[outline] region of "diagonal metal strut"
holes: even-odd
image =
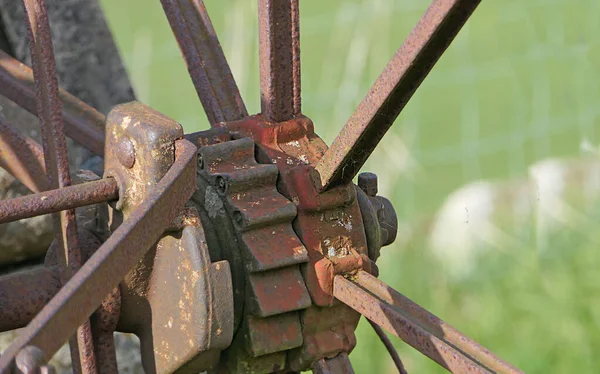
[[[160,0],[166,15],[186,62],[188,70],[211,126],[215,126],[221,122],[240,120],[248,114],[231,71],[202,0]]]
[[[315,167],[320,176],[322,189],[350,182],[358,172],[437,61],[456,36],[480,2],[480,0],[435,0],[385,68],[334,141],[329,149]]]
[[[398,337],[443,367],[452,372],[463,373],[463,372],[488,373],[523,374],[520,370],[496,356],[488,350],[424,309],[409,299],[365,271],[359,271],[356,275],[346,278],[339,275],[335,277],[334,286],[334,296],[347,305],[354,309],[392,334]]]
[[[104,130],[105,116],[98,111],[64,90],[59,88],[59,96],[61,101],[66,135],[73,139],[79,144],[98,155],[104,155]],[[36,102],[36,90],[33,72],[29,67],[0,50],[0,94],[6,97],[34,115],[38,115],[38,108]]]

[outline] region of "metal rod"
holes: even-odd
[[[39,192],[47,189],[48,182],[46,176],[43,152],[41,145],[31,138],[19,132],[13,127],[0,118],[0,167],[2,167],[33,192]],[[0,212],[0,216],[4,212]]]
[[[466,372],[470,370],[481,373],[493,372],[514,374],[522,372],[513,366],[493,355],[486,349],[480,346],[465,345],[460,341],[472,341],[463,334],[452,328],[455,334],[449,337],[446,333],[450,326],[444,323],[436,317],[432,320],[423,317],[415,318],[414,302],[406,303],[408,299],[390,287],[364,271],[360,271],[349,280],[341,276],[336,276],[334,283],[334,296],[389,332],[400,338],[451,372]],[[417,305],[419,311],[424,310]],[[379,284],[376,288],[373,283]]]
[[[400,357],[398,353],[389,338],[385,332],[378,324],[374,322],[369,319],[366,319],[370,324],[384,345],[386,349],[390,355],[394,363],[400,374],[407,374],[406,370]]]
[[[415,321],[421,326],[435,334],[443,336],[443,339],[483,364],[494,371],[498,372],[516,374],[521,373],[521,371],[507,362],[499,358],[486,348],[463,334],[455,328],[445,322],[400,293],[370,274],[362,271],[359,276],[361,285],[376,295],[384,301],[401,309],[402,313]]]
[[[248,115],[247,111],[234,78],[202,0],[161,0],[162,5],[185,60],[192,80],[210,123],[214,126],[221,122],[239,120]]]
[[[336,276],[334,282],[334,296],[344,303],[378,324],[387,331],[397,336],[416,349],[449,371],[457,373],[490,373],[490,371],[442,340],[427,331],[409,319],[389,304],[376,297],[356,283],[341,276]]]
[[[46,171],[48,178],[48,187],[54,189],[68,187],[71,183],[67,153],[66,140],[64,136],[61,103],[58,97],[58,86],[55,71],[55,65],[49,24],[46,10],[43,0],[24,0],[32,61],[36,91],[36,99],[41,128],[42,142]],[[81,262],[75,215],[74,210],[66,210],[53,216],[55,236],[59,261],[64,266],[63,281],[69,278],[71,272],[76,271]]]
[[[52,40],[49,22],[44,0],[23,0],[25,8],[26,20],[36,93],[37,112],[41,127],[42,144],[47,175],[50,188],[64,188],[71,185],[67,149],[62,112],[62,107],[59,94]],[[82,259],[75,209],[53,213],[54,241],[58,262],[61,268],[61,280],[64,284],[82,266]],[[86,374],[96,373],[95,366],[95,358],[89,321],[81,321],[75,336],[71,341],[71,353],[74,371],[78,373],[81,365],[82,372]]]
[[[196,158],[197,148],[185,140],[178,140],[176,144],[176,161],[154,189],[150,197],[131,213],[128,219],[123,222],[103,244],[20,334],[0,358],[0,373],[7,372],[17,353],[26,345],[35,345],[43,351],[46,359],[50,358],[71,335],[74,330],[88,318],[133,266],[141,259],[143,255],[161,236],[164,230],[179,213],[196,189]]]
[[[107,201],[113,200],[118,198],[118,186],[116,182],[113,178],[108,178],[100,180],[93,181],[67,187],[0,201],[0,224],[11,222],[35,216],[58,212]]]
[[[291,0],[291,11],[292,17],[291,21],[292,29],[292,51],[293,55],[292,62],[293,62],[292,69],[293,85],[294,111],[294,115],[297,116],[301,115],[301,67],[300,44],[300,23],[299,0]]]
[[[24,327],[29,323],[32,319],[56,293],[60,290],[61,284],[59,277],[59,268],[56,266],[48,268],[42,267],[38,267],[30,270],[18,272],[0,277],[0,332],[8,331]]]
[[[77,329],[76,334],[69,341],[71,353],[71,358],[76,357],[76,361],[71,363],[75,374],[82,373],[98,373],[97,361],[100,361],[100,357],[97,357],[95,352],[90,319],[83,322]]]
[[[291,119],[300,114],[301,109],[300,92],[300,53],[298,0],[259,0],[259,43],[260,65],[261,103],[262,114],[267,121],[274,122],[281,122]]]
[[[315,167],[321,179],[321,186],[324,190],[334,186],[351,182],[402,110],[443,53],[458,33],[480,2],[480,0],[435,0],[378,78],[323,157]]]
[[[62,105],[66,134],[87,149],[100,156],[104,155],[104,130],[105,116],[98,111],[64,90],[59,88],[59,95]],[[27,66],[0,50],[0,93],[34,115],[38,115],[38,109],[36,102],[35,82],[32,70]]]

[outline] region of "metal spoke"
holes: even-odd
[[[37,112],[41,126],[42,143],[49,188],[64,188],[71,185],[67,152],[66,140],[64,132],[61,103],[58,92],[58,85],[55,68],[55,62],[47,11],[43,0],[24,0],[29,41],[36,92]],[[53,214],[54,238],[57,256],[61,269],[61,279],[64,284],[82,265],[82,259],[74,209]],[[91,330],[89,321],[82,321],[75,335],[71,340],[71,354],[75,370],[79,371],[78,361],[84,373],[95,373],[95,358],[92,341]]]
[[[457,330],[433,315],[373,276],[363,271],[359,271],[357,275],[349,279],[337,275],[334,282],[334,293],[335,297],[410,345],[443,367],[452,372],[468,372],[485,373],[492,372],[518,374],[523,373],[518,369],[494,355],[490,351],[473,341]]]
[[[266,120],[272,122],[282,122],[293,118],[301,113],[300,78],[300,51],[299,28],[299,0],[259,0],[259,21],[261,106],[262,113]]]
[[[239,91],[202,0],[161,0],[162,5],[185,60],[192,80],[210,123],[214,126],[221,122],[238,120],[248,115]]]
[[[492,369],[499,372],[520,373],[519,370],[499,358],[487,349],[463,334],[453,327],[426,310],[408,298],[398,292],[375,277],[367,273],[361,273],[360,279],[361,284],[377,295],[381,297],[387,302],[401,308],[404,313],[429,330],[443,332],[444,339]]]
[[[47,189],[48,182],[46,176],[43,152],[41,145],[31,138],[22,134],[10,125],[0,118],[0,166],[6,170],[33,192],[39,192]]]
[[[66,135],[101,157],[104,153],[104,130],[105,116],[98,111],[64,90],[59,88],[59,96],[62,103],[62,110]],[[36,87],[33,73],[31,69],[2,51],[0,51],[0,94],[6,97],[34,115],[38,115],[38,109],[36,101]]]
[[[108,178],[100,180],[84,183],[59,189],[51,190],[44,192],[0,201],[0,224],[11,222],[22,219],[66,210],[116,199],[118,198],[118,189],[117,182],[112,178]]]
[[[360,169],[440,57],[458,33],[481,0],[435,0],[373,85],[367,95],[358,106],[327,152],[315,167],[320,176],[322,189],[350,182]]]
[[[74,329],[85,321],[93,313],[103,300],[118,284],[128,272],[156,242],[172,221],[179,213],[196,189],[196,158],[197,148],[185,140],[178,140],[176,144],[177,159],[166,174],[154,188],[149,198],[132,211],[129,218],[123,222],[81,268],[19,335],[8,349],[0,357],[0,372],[7,371],[19,350],[28,345],[35,345],[43,351],[45,359],[49,359],[69,337]]]

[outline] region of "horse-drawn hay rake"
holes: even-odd
[[[394,241],[397,229],[396,215],[388,199],[377,195],[377,177],[369,172],[358,175],[357,187],[351,182],[407,102],[478,5],[478,0],[435,0],[368,93],[330,147],[319,138],[310,119],[301,112],[298,0],[259,0],[261,113],[249,116],[201,0],[161,0],[212,129],[185,135],[179,123],[138,102],[117,105],[107,117],[58,87],[48,17],[43,0],[24,0],[32,62],[32,70],[4,53],[0,57],[0,93],[40,118],[42,146],[4,121],[0,121],[0,164],[35,193],[0,203],[0,224],[51,212],[55,238],[42,267],[0,277],[0,330],[22,329],[15,341],[0,357],[0,372],[46,373],[54,370],[45,364],[63,344],[69,340],[75,373],[115,373],[117,369],[113,332],[135,333],[140,339],[144,371],[161,373],[234,372],[256,373],[282,372],[353,373],[348,356],[356,344],[354,331],[362,314],[369,319],[402,373],[403,366],[383,330],[397,336],[451,372],[518,373],[516,369],[376,278],[380,248]],[[104,159],[104,176],[83,172],[72,182],[67,155],[65,134]]]

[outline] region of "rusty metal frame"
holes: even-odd
[[[46,360],[50,358],[70,336],[71,332],[87,319],[149,248],[154,244],[178,214],[195,190],[196,168],[196,147],[185,140],[179,140],[176,147],[178,155],[176,161],[156,187],[151,197],[142,203],[121,225],[65,285],[19,335],[17,339],[0,358],[0,372],[7,370],[20,350],[29,345],[34,345],[41,349]]]
[[[244,275],[249,293],[239,333],[224,358],[249,351],[239,346],[250,344],[250,358],[245,362],[265,369],[298,371],[310,368],[317,373],[353,373],[348,355],[355,345],[354,329],[361,314],[369,319],[402,373],[406,370],[382,328],[399,337],[443,367],[454,372],[521,372],[376,278],[379,248],[395,240],[395,215],[388,201],[376,195],[376,178],[365,174],[354,187],[352,180],[422,82],[476,8],[481,0],[435,0],[374,84],[329,149],[315,133],[313,123],[301,113],[299,0],[259,0],[261,113],[249,117],[202,0],[160,0],[185,60],[192,80],[213,130],[179,139],[176,126],[170,123],[169,139],[174,138],[174,160],[167,159],[149,174],[132,175],[142,189],[134,194],[126,180],[131,173],[108,168],[107,178],[71,186],[65,133],[100,156],[104,154],[125,170],[146,165],[125,133],[111,133],[105,145],[105,116],[58,87],[49,25],[44,0],[24,0],[32,60],[32,70],[0,51],[0,93],[41,119],[42,146],[0,120],[0,164],[36,194],[0,202],[0,223],[52,212],[55,230],[54,263],[27,273],[0,278],[0,308],[9,304],[25,314],[18,316],[0,309],[0,330],[26,326],[0,360],[0,372],[51,372],[43,364],[69,338],[76,372],[89,373],[116,371],[112,338],[123,301],[132,295],[121,295],[118,284],[168,230],[179,230],[191,216],[183,208],[198,188],[216,188],[223,209],[231,209],[229,223],[256,262],[246,266],[227,258],[234,270]],[[86,238],[78,228],[74,208],[108,201],[127,214],[112,216],[114,229],[109,238]],[[270,289],[267,281],[279,279],[299,283],[299,301],[281,300],[281,290]],[[127,129],[132,115],[161,116],[135,104],[117,109],[112,118]],[[270,248],[268,253],[261,253],[269,235],[276,235],[282,245],[297,248]],[[294,327],[294,345],[281,342],[281,332]],[[269,208],[256,208],[264,200],[273,202]],[[154,186],[146,187],[144,176],[153,179]],[[219,343],[230,342],[233,331]],[[196,175],[197,164],[206,171]],[[201,148],[198,162],[196,145]]]

